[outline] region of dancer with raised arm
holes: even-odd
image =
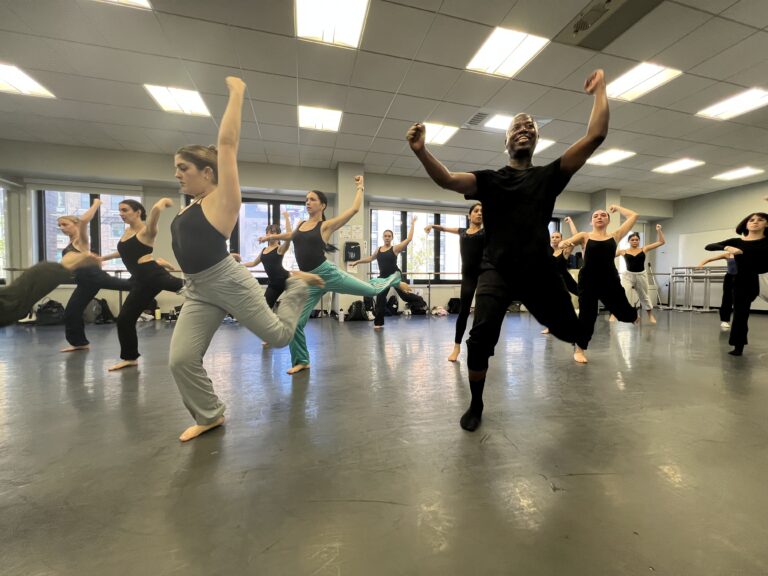
[[[483,394],[489,357],[493,355],[507,308],[513,300],[520,300],[541,324],[550,328],[554,336],[571,343],[579,341],[580,327],[569,297],[550,253],[548,225],[551,219],[556,198],[575,174],[605,139],[608,131],[609,115],[604,72],[597,69],[585,81],[585,91],[594,96],[594,105],[585,136],[569,147],[562,157],[545,166],[533,166],[532,159],[539,134],[535,120],[528,114],[516,114],[507,131],[505,141],[510,160],[508,165],[496,171],[451,172],[428,151],[425,144],[425,126],[419,122],[408,130],[407,139],[411,148],[430,176],[439,186],[463,194],[467,199],[482,202],[486,237],[484,259],[476,293],[475,317],[467,344],[471,404],[460,420],[461,427],[472,432],[480,425],[484,406]],[[577,353],[573,357],[578,361],[587,361]]]
[[[561,232],[555,231],[550,236],[550,243],[552,254],[561,277],[568,291],[573,295],[578,296],[578,286],[576,281],[571,274],[569,270],[569,258],[573,249],[572,247],[560,248],[560,244],[563,238]],[[570,217],[566,216],[563,221],[568,224],[572,235],[578,234],[578,230]],[[545,328],[540,332],[543,334],[550,334],[549,328]]]
[[[730,330],[731,326],[731,316],[733,309],[733,293],[734,279],[738,269],[734,255],[725,251],[724,253],[705,259],[698,264],[695,268],[703,268],[709,263],[721,260],[725,260],[726,268],[726,272],[723,277],[721,305],[719,309],[720,327],[723,331]]]
[[[349,263],[354,267],[360,264],[369,263],[376,259],[379,269],[379,278],[385,278],[397,272],[401,272],[396,260],[399,255],[413,239],[417,218],[413,217],[406,239],[393,246],[393,233],[390,229],[383,232],[384,245],[377,248],[371,256]],[[383,329],[384,321],[388,290],[384,290],[376,296],[375,305],[374,329]],[[423,302],[423,298],[411,292],[410,288],[406,283],[401,281],[398,285],[392,287],[401,299],[407,303]]]
[[[616,257],[623,256],[626,264],[626,271],[621,274],[621,282],[628,296],[633,288],[637,292],[641,305],[645,308],[649,321],[653,324],[657,323],[653,311],[653,303],[650,297],[649,283],[645,266],[646,254],[665,244],[665,240],[661,224],[656,224],[657,241],[640,247],[640,237],[638,232],[631,233],[628,239],[631,248],[617,250]]]
[[[294,374],[310,368],[310,361],[304,328],[313,309],[325,292],[373,297],[382,291],[399,284],[402,275],[397,271],[387,278],[375,278],[365,282],[339,269],[325,258],[325,252],[336,251],[336,247],[328,243],[333,233],[347,223],[362,207],[364,192],[364,176],[355,176],[356,194],[351,207],[327,221],[324,213],[329,201],[323,192],[315,190],[308,192],[306,196],[306,209],[309,216],[308,220],[299,223],[291,236],[285,233],[279,235],[271,234],[261,238],[260,241],[268,241],[272,239],[286,240],[292,238],[296,260],[300,269],[320,276],[324,281],[324,287],[311,286],[297,326],[294,337],[290,344],[292,367],[288,370],[288,374]]]
[[[247,268],[253,268],[261,263],[267,276],[268,281],[265,293],[266,301],[270,308],[274,307],[280,295],[284,292],[286,280],[290,277],[290,273],[283,267],[283,258],[291,244],[290,236],[284,243],[276,239],[271,239],[266,247],[251,261],[243,261],[243,265]],[[269,224],[264,231],[268,235],[282,235],[280,224]],[[293,231],[289,212],[283,212],[286,234],[291,235]]]
[[[447,359],[451,362],[456,362],[460,353],[462,342],[475,293],[477,286],[485,243],[485,232],[483,225],[482,204],[478,202],[472,205],[469,210],[469,217],[470,223],[468,228],[454,228],[430,224],[424,229],[428,233],[435,230],[459,235],[461,261],[462,259],[460,298],[460,310],[456,321],[454,347]]]
[[[175,158],[176,176],[183,192],[194,200],[176,216],[171,225],[173,251],[186,280],[184,292],[185,300],[171,340],[170,368],[185,405],[197,423],[181,433],[180,441],[188,441],[224,423],[225,406],[217,396],[203,364],[203,358],[214,335],[227,313],[234,315],[242,325],[262,339],[275,346],[285,346],[292,338],[307,291],[306,281],[322,285],[322,278],[308,274],[298,273],[299,278],[289,277],[277,315],[270,309],[255,278],[229,255],[226,242],[232,232],[239,217],[241,198],[237,161],[245,85],[240,78],[229,77],[225,80],[230,95],[218,132],[218,147],[186,146],[177,151]]]

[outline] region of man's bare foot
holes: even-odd
[[[656,324],[657,322],[657,321],[655,317],[651,311],[649,309],[648,314],[648,318],[650,323],[652,324]]]
[[[303,365],[305,364],[298,364],[290,368],[287,372],[287,374],[292,375],[308,369],[311,368],[309,364]]]
[[[551,331],[547,328],[545,328],[539,333],[544,334],[549,334],[550,332]]]
[[[108,368],[108,372],[120,370],[127,367],[134,366],[138,366],[138,360],[123,360]]]
[[[89,349],[89,345],[84,345],[82,346],[71,346],[60,350],[60,352],[73,352],[83,350],[87,350]]]
[[[302,280],[311,286],[322,287],[326,284],[320,275],[305,272],[301,271],[292,271],[291,275]]]
[[[460,353],[460,348],[461,350],[460,344],[454,344],[454,347],[452,353],[448,356],[448,361],[452,362],[456,362]]]
[[[588,363],[588,360],[584,352],[585,351],[580,348],[581,347],[575,346],[574,356],[573,354],[574,360],[578,363]]]
[[[189,441],[208,431],[223,425],[225,420],[224,416],[222,416],[213,423],[208,425],[195,425],[186,429],[179,438],[183,443]]]

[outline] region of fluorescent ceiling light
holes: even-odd
[[[199,92],[195,91],[177,88],[145,84],[144,87],[162,109],[168,112],[199,116],[210,116],[210,113]]]
[[[325,43],[354,48],[359,47],[363,27],[368,7],[368,0],[295,0],[295,10],[296,32],[298,37]]]
[[[16,66],[0,64],[0,92],[6,92],[10,93],[49,98],[56,98],[53,94]]]
[[[444,125],[436,123],[429,123],[425,122],[424,124],[426,131],[425,141],[432,144],[441,145],[448,141],[459,129],[458,127]]]
[[[303,106],[299,106],[299,126],[302,128],[317,130],[337,132],[341,121],[342,111],[315,107]]]
[[[114,4],[128,7],[139,8],[143,9],[152,10],[152,7],[149,0],[97,0],[105,3]]]
[[[721,120],[726,120],[751,111],[764,106],[768,104],[768,91],[754,88],[746,91],[724,100],[698,112],[697,115],[709,118]]]
[[[595,156],[594,156],[587,160],[587,164],[598,165],[603,166],[612,164],[626,159],[635,155],[637,153],[618,149],[610,149]]]
[[[649,63],[641,63],[609,84],[607,88],[607,94],[609,98],[631,101],[663,85],[682,74],[682,71]]]
[[[750,167],[741,168],[719,174],[713,177],[713,179],[726,181],[739,179],[763,173],[765,171],[762,169],[758,169]]]
[[[673,174],[694,168],[705,164],[705,162],[686,158],[678,160],[657,167],[652,170],[654,172],[668,174]]]
[[[491,34],[467,66],[468,69],[495,75],[511,78],[529,62],[549,43],[548,39],[504,28],[497,27]]]
[[[483,125],[488,128],[496,129],[506,131],[513,119],[513,117],[508,115],[496,114]]]

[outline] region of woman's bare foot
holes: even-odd
[[[325,283],[321,276],[314,274],[301,271],[292,271],[291,275],[302,280],[311,286],[323,287]]]
[[[649,322],[652,324],[656,324],[658,322],[657,321],[654,315],[651,310],[647,310]]]
[[[460,344],[454,344],[453,352],[449,355],[448,360],[451,362],[456,362],[460,353]]]
[[[544,334],[549,334],[550,332],[549,328],[545,328],[539,333]]]
[[[616,318],[612,313],[609,317],[609,322],[615,322],[616,320]]]
[[[588,363],[587,357],[586,356],[584,352],[579,346],[575,346],[574,356],[573,354],[574,360],[578,363]]]
[[[134,366],[138,366],[138,360],[123,360],[108,368],[108,372],[120,370],[127,367]]]
[[[384,326],[382,325],[374,325],[374,330],[380,330],[384,328]]]
[[[189,441],[208,431],[223,425],[225,420],[224,416],[222,416],[213,423],[208,425],[195,425],[186,429],[179,438],[183,443]]]
[[[308,369],[310,368],[310,364],[298,364],[290,368],[287,372],[287,374],[292,375]]]
[[[73,352],[83,350],[87,350],[89,349],[89,345],[84,345],[82,346],[71,346],[60,350],[60,352]]]

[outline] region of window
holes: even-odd
[[[436,262],[435,239],[431,236],[427,236],[422,229],[428,224],[434,224],[438,215],[426,212],[408,212],[404,223],[403,232],[399,241],[401,241],[407,237],[407,232],[414,217],[417,218],[415,226],[414,238],[404,252],[406,263],[403,271],[411,275],[409,279],[411,283],[424,282],[433,277],[430,273],[445,269],[445,263],[441,259],[439,267]],[[397,235],[394,242],[398,242]]]
[[[445,272],[439,276],[443,280],[461,281],[461,269],[460,238],[457,234],[440,232],[440,260],[444,265]],[[456,214],[442,214],[440,217],[440,225],[450,228],[468,228],[468,217]]]
[[[40,248],[40,259],[55,262],[60,262],[62,256],[61,252],[69,243],[69,238],[59,230],[57,221],[60,216],[71,215],[76,216],[83,213],[91,205],[91,197],[88,193],[74,192],[65,192],[45,190],[40,195],[41,202],[40,235],[41,239]]]
[[[126,230],[126,226],[119,214],[119,204],[127,199],[134,200],[141,203],[141,197],[133,195],[109,195],[100,195],[102,202],[98,215],[99,241],[96,247],[92,241],[92,250],[98,250],[99,254],[106,255],[117,251],[117,244]],[[102,268],[106,270],[122,270],[126,267],[120,258],[105,261]]]
[[[308,215],[306,211],[306,205],[302,203],[279,203],[276,219],[278,217],[282,232],[285,232],[285,219],[282,213],[289,212],[292,227],[296,227],[300,221],[308,219]],[[286,270],[298,270],[298,265],[296,262],[293,250],[289,250],[284,256],[283,265]]]
[[[0,279],[6,278],[6,271],[5,269],[8,265],[6,249],[6,240],[7,236],[6,225],[6,193],[4,189],[0,187]]]
[[[285,233],[285,220],[282,212],[290,212],[292,226],[296,226],[299,221],[307,218],[305,207],[303,203],[283,203],[276,201],[250,200],[244,199],[241,208],[237,228],[233,234],[231,246],[233,250],[240,253],[244,259],[250,260],[256,257],[267,244],[257,242],[258,238],[266,233],[267,224],[279,223],[281,230]],[[284,257],[283,265],[287,270],[298,269],[293,252],[289,250]],[[260,265],[255,269],[257,276],[265,278],[263,267]]]
[[[383,244],[383,234],[385,230],[392,230],[394,235],[393,243],[399,242],[399,238],[402,233],[402,224],[405,220],[404,212],[397,210],[371,210],[371,227],[370,250],[371,255],[377,247]],[[375,259],[370,265],[370,271],[373,276],[377,276],[379,273],[378,263]],[[398,264],[401,269],[405,270],[403,263],[403,254],[398,256]]]

